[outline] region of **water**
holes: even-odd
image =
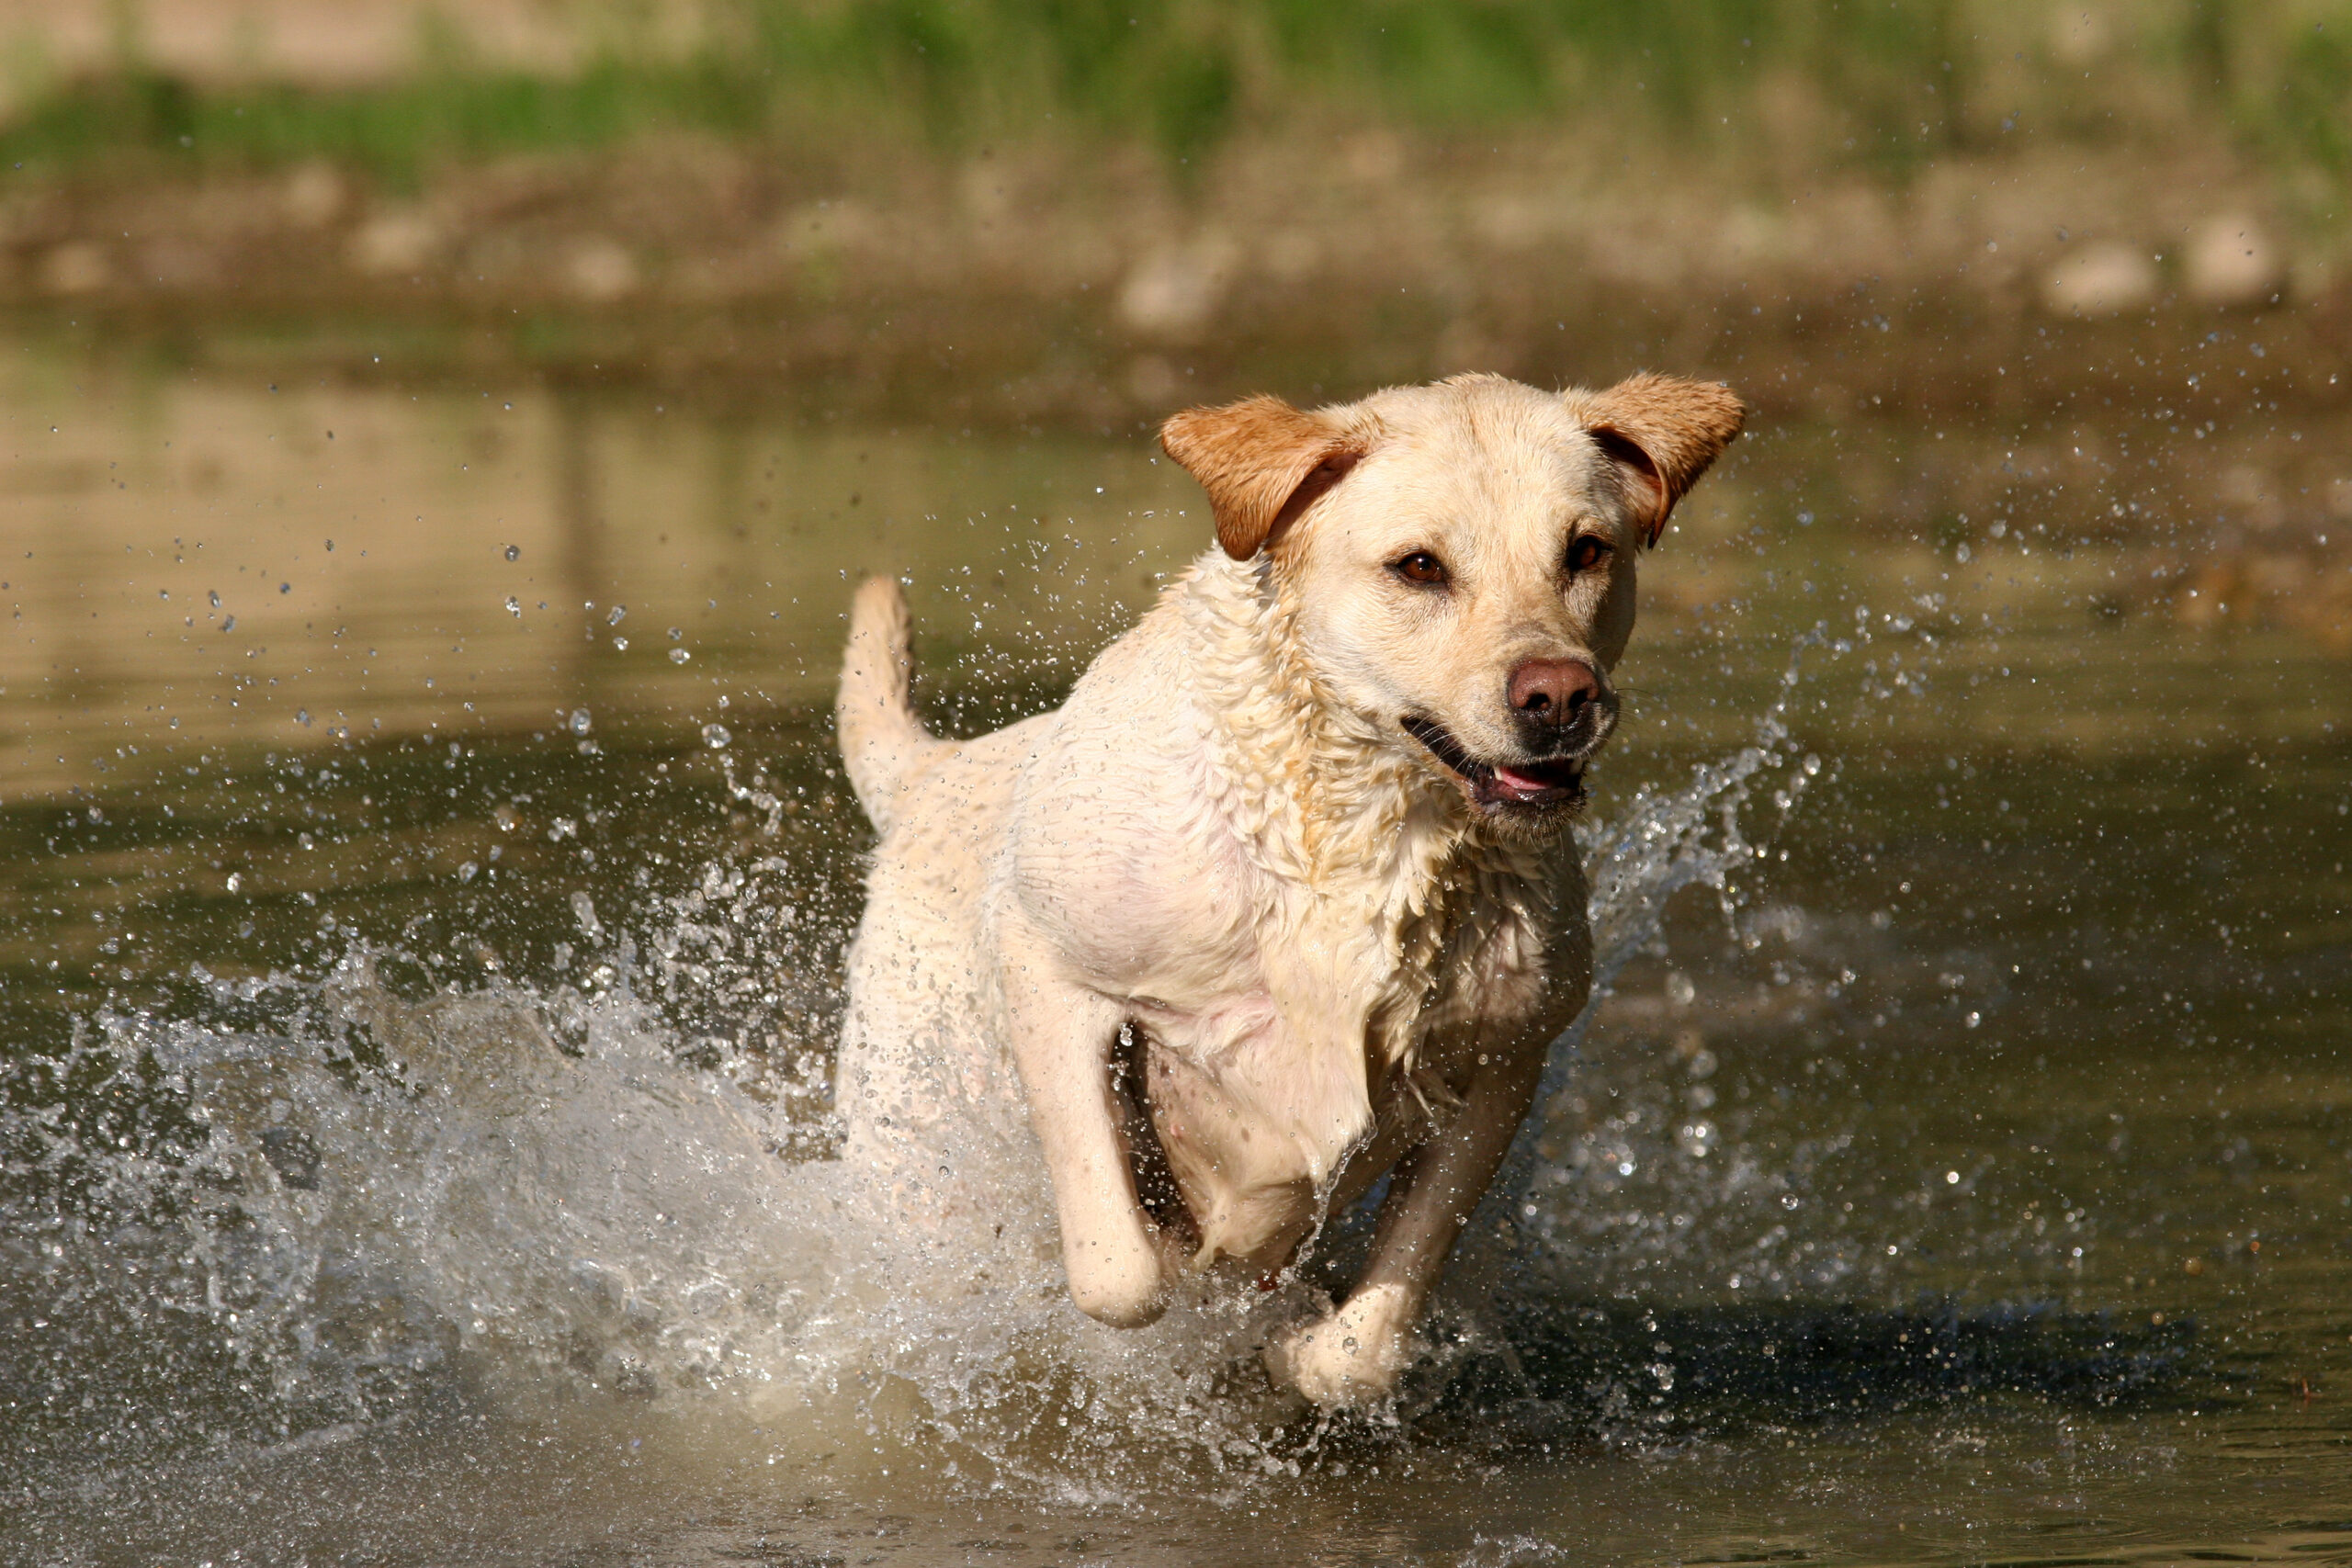
[[[1439,1308],[1433,1355],[1379,1417],[1317,1421],[1263,1386],[1250,1348],[1305,1296],[1189,1306],[1134,1337],[1077,1320],[1043,1264],[968,1297],[907,1278],[859,1231],[857,1175],[830,1159],[826,1072],[865,833],[820,717],[850,579],[879,568],[910,575],[936,724],[977,729],[1040,707],[1204,536],[1200,506],[1140,440],[835,426],[800,415],[507,386],[394,389],[17,355],[0,387],[20,434],[5,505],[11,635],[0,642],[0,1034],[7,1095],[0,1133],[0,1538],[20,1561],[974,1562],[2138,1562],[2352,1560],[2352,1152],[2345,1134],[2352,705],[2322,572],[2344,570],[2308,518],[2222,552],[2188,514],[2129,532],[2030,464],[1965,525],[1850,473],[2014,461],[2013,431],[1758,429],[1654,560],[1589,843],[1612,987],[1572,1043]],[[1321,1282],[1343,1280],[1361,1220],[1337,1226]]]

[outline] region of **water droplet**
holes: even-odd
[[[503,554],[506,560],[513,561],[519,559],[520,550],[519,546],[510,544],[504,547]]]
[[[306,709],[298,709],[294,718],[297,723],[304,727],[309,727],[311,723],[311,717]]]
[[[704,725],[701,732],[706,744],[714,750],[726,748],[731,741],[731,735],[725,728],[716,723]]]
[[[628,612],[626,605],[615,604],[610,609],[606,617],[607,626],[617,626],[625,617]]]
[[[516,597],[510,595],[504,600],[504,604],[509,613],[519,618],[522,614],[522,607]]]
[[[579,737],[589,734],[593,724],[591,710],[585,706],[571,710],[567,721],[571,732]]]
[[[232,631],[236,624],[236,617],[232,615],[225,618],[222,626],[224,632]]]
[[[209,594],[209,604],[214,608],[218,608],[221,603],[220,595],[217,591],[211,591]]]
[[[669,657],[672,662],[678,664],[683,664],[688,661],[691,656],[689,652],[682,648],[673,648],[669,652]]]
[[[467,861],[460,865],[458,874],[460,883],[469,883],[475,878],[479,872],[479,866],[473,861]]]
[[[628,639],[622,636],[615,636],[612,640],[613,645],[616,651],[626,651],[629,645]]]
[[[669,639],[673,642],[681,641],[683,637],[683,632],[681,628],[673,626],[668,629]]]
[[[243,884],[242,874],[236,873],[231,873],[226,879],[226,890],[232,894],[239,893]]]

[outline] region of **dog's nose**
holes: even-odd
[[[1532,660],[1522,663],[1513,671],[1508,685],[1507,700],[1515,716],[1527,722],[1559,727],[1568,726],[1581,717],[1587,705],[1600,696],[1600,682],[1596,671],[1588,662],[1573,660]]]

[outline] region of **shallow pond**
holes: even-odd
[[[822,712],[850,581],[878,569],[910,577],[934,722],[972,730],[1040,707],[1206,538],[1202,506],[1144,438],[844,426],[797,411],[665,408],[652,396],[177,373],[22,351],[0,373],[14,443],[0,487],[0,1525],[13,1560],[71,1562],[1308,1562],[2352,1561],[2352,682],[2312,551],[2266,602],[2143,514],[2128,536],[2089,523],[2165,500],[2035,473],[2001,430],[1757,428],[1646,565],[1627,706],[1587,835],[1617,972],[1464,1256],[1408,1393],[1378,1419],[1318,1423],[1269,1395],[1213,1313],[1125,1341],[1050,1299],[910,1305],[826,1222],[852,1173],[824,1157],[827,1062],[865,829],[839,776]],[[1968,517],[1854,474],[2015,473]]]

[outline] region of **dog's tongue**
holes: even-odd
[[[1493,781],[1498,792],[1520,800],[1533,799],[1554,792],[1561,786],[1550,781],[1498,764],[1493,767]]]

